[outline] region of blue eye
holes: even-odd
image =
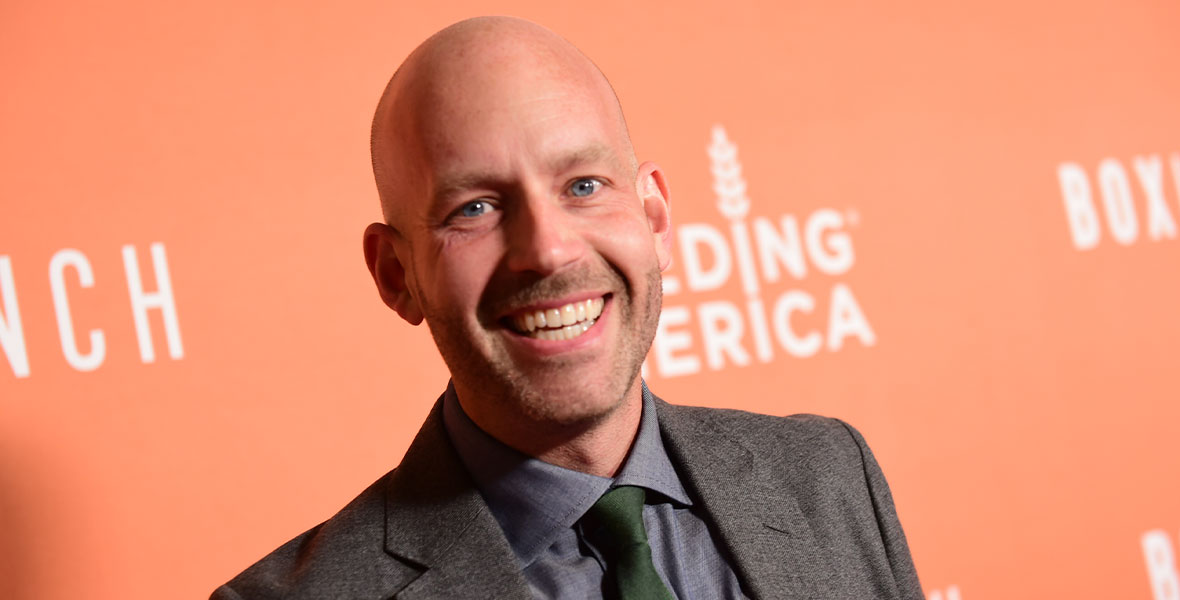
[[[602,186],[602,182],[596,179],[586,178],[575,180],[570,189],[570,195],[577,197],[587,197],[595,193]]]
[[[478,217],[494,209],[489,202],[482,200],[476,200],[464,204],[460,209],[460,214],[464,217]]]

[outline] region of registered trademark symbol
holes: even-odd
[[[859,224],[860,217],[859,212],[854,209],[847,209],[845,215],[846,220],[849,225],[854,227]]]

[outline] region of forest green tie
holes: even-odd
[[[614,598],[621,600],[675,600],[655,569],[642,517],[642,512],[645,499],[645,489],[633,486],[621,486],[610,490],[593,505],[584,518],[584,525],[587,536],[602,553],[608,562],[604,587],[615,592]]]

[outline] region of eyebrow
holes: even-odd
[[[621,166],[613,152],[606,146],[598,143],[594,143],[560,156],[549,165],[553,172],[561,173],[569,170],[579,165],[600,162],[605,162],[614,169]]]
[[[503,183],[502,178],[490,173],[471,171],[447,175],[441,178],[435,186],[433,194],[433,202],[437,205],[442,203],[450,197],[469,189],[497,187]]]
[[[437,205],[450,197],[472,188],[493,188],[502,187],[507,183],[503,176],[491,172],[479,171],[460,171],[440,178],[434,187],[433,200]],[[561,173],[574,169],[580,165],[603,162],[613,169],[621,170],[622,166],[617,157],[606,145],[593,143],[570,152],[561,154],[547,164],[552,173]]]

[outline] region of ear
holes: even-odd
[[[383,301],[406,321],[412,325],[419,325],[423,319],[423,314],[407,283],[407,274],[403,264],[397,253],[395,244],[404,241],[398,231],[392,227],[383,223],[372,223],[365,229],[363,242],[365,259]]]
[[[670,212],[670,193],[664,174],[658,165],[652,162],[645,162],[639,166],[636,182],[636,192],[643,204],[644,211],[655,240],[655,247],[661,271],[667,270],[671,263],[672,255],[671,248],[672,242]]]

